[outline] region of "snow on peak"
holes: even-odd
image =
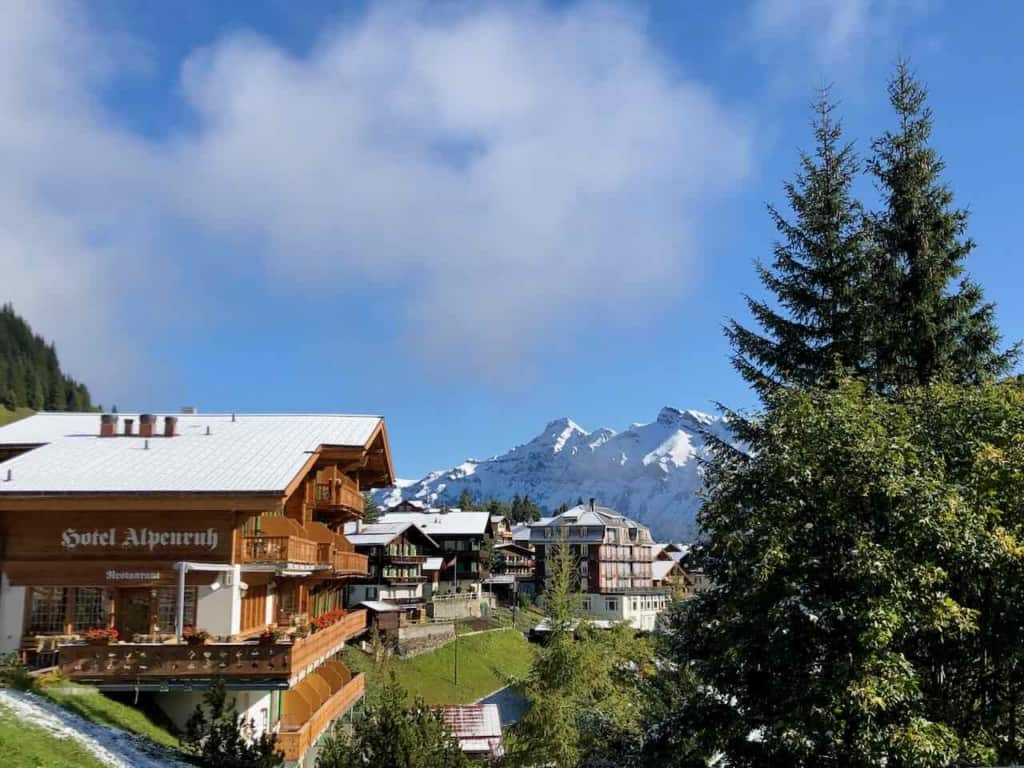
[[[665,406],[660,411],[657,418],[657,423],[667,426],[685,425],[691,428],[696,428],[700,429],[709,426],[717,420],[708,414],[693,410],[683,410],[669,406]]]
[[[708,455],[704,435],[707,428],[722,436],[726,431],[721,419],[696,411],[664,407],[653,422],[636,423],[621,432],[603,428],[588,432],[568,417],[552,420],[533,440],[487,460],[468,461],[450,469],[432,473],[411,485],[374,492],[380,503],[390,505],[404,499],[430,499],[432,503],[455,503],[465,489],[476,500],[494,498],[509,500],[515,495],[527,496],[550,512],[564,503],[572,505],[577,499],[595,497],[598,502],[650,526],[656,537],[670,540],[691,539],[696,533],[695,515],[700,503],[696,494],[702,484],[700,460]]]

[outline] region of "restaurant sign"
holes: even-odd
[[[120,547],[126,549],[147,549],[152,552],[164,548],[196,547],[205,547],[212,551],[216,549],[219,539],[218,531],[214,527],[196,531],[171,531],[131,527],[120,529],[113,527],[104,530],[96,529],[82,531],[74,528],[66,528],[60,537],[63,548],[70,550],[81,548],[101,548]]]

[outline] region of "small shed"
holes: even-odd
[[[399,606],[383,601],[364,601],[358,604],[367,610],[369,625],[377,627],[379,632],[398,631],[403,611]]]
[[[458,741],[463,752],[470,757],[489,761],[503,756],[502,730],[498,705],[493,703],[483,704],[478,703],[469,705],[448,705],[441,707],[442,717]]]

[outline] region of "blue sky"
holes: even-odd
[[[57,343],[62,357],[106,406],[169,409],[191,403],[206,411],[359,411],[386,415],[399,475],[409,477],[503,450],[535,435],[548,420],[567,414],[589,429],[652,420],[663,404],[713,411],[715,400],[744,408],[754,399],[730,367],[720,325],[729,316],[744,316],[742,293],[759,291],[751,261],[769,257],[774,234],[763,205],[781,201],[781,187],[809,139],[807,106],[817,85],[833,82],[850,137],[865,152],[872,137],[891,124],[883,86],[896,58],[906,55],[930,89],[936,140],[958,201],[972,210],[970,233],[979,245],[968,267],[994,301],[1005,337],[1024,338],[1024,311],[1016,300],[1024,268],[1016,252],[1024,164],[1017,140],[1024,111],[1019,40],[1024,10],[1012,4],[892,0],[754,0],[748,3],[333,3],[140,3],[133,0],[98,0],[82,5],[41,2],[16,5],[0,35],[0,274],[0,294]]]

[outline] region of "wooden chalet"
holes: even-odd
[[[344,609],[344,584],[367,575],[367,560],[343,534],[344,525],[363,516],[363,490],[393,484],[394,474],[383,418],[372,416],[321,415],[40,413],[0,429],[0,650],[18,650],[36,666],[57,665],[70,678],[113,690],[133,690],[149,696],[181,727],[209,682],[220,677],[235,693],[237,709],[261,729],[276,732],[288,762],[299,762],[332,721],[348,712],[363,696],[363,676],[351,673],[337,656],[347,640],[366,631],[365,611]],[[85,638],[114,629],[118,638]]]

